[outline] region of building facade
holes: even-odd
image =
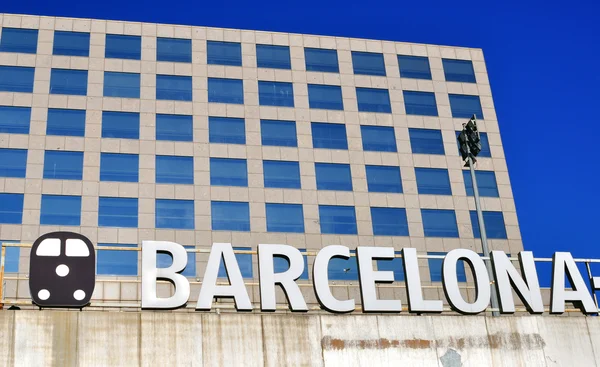
[[[514,254],[523,249],[512,191],[483,54],[480,49],[271,32],[129,22],[0,14],[0,242],[30,244],[45,232],[68,231],[84,234],[97,246],[97,280],[92,307],[140,307],[139,247],[144,240],[170,240],[190,248],[190,260],[184,274],[192,279],[192,299],[196,298],[208,255],[205,251],[214,243],[230,243],[239,251],[255,251],[258,243],[289,244],[307,252],[307,269],[299,281],[309,284],[314,251],[328,245],[414,247],[422,254],[442,254],[458,247],[481,251],[470,177],[459,156],[456,134],[474,113],[477,117],[483,145],[477,164],[477,176],[490,248]],[[28,301],[29,248],[6,246],[4,302]],[[356,258],[333,260],[328,270],[339,298],[358,295]],[[441,259],[421,260],[427,297],[445,299],[440,284]],[[380,296],[406,300],[400,259],[377,262],[379,269],[395,270],[395,286],[380,289]],[[258,302],[256,255],[241,253],[236,256],[254,303]],[[459,274],[467,294],[474,293],[469,272]],[[307,290],[307,302],[317,305],[313,292]],[[281,258],[274,267],[284,269],[287,262]],[[169,284],[163,284],[161,293],[169,293]],[[167,254],[158,263],[169,264]],[[107,246],[124,249],[102,250]]]

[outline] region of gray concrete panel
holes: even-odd
[[[379,335],[390,362],[396,365],[425,366],[435,366],[438,362],[438,358],[435,347],[436,343],[433,328],[432,318],[425,316],[421,317],[401,316],[377,316]]]
[[[492,356],[492,361],[494,366],[521,366],[526,367],[545,366],[543,349],[546,343],[539,333],[538,326],[535,318],[525,317],[497,317],[495,318],[486,318],[489,346]]]
[[[462,366],[466,367],[470,366],[477,367],[491,365],[491,361],[492,357],[489,348],[488,334],[484,317],[468,316],[448,316],[446,317],[432,317],[434,333],[436,340],[437,353],[440,361],[440,366],[447,367]]]
[[[545,342],[544,351],[546,365],[551,366],[595,366],[596,364],[591,342],[586,322],[586,318],[578,317],[542,317],[537,319],[539,331],[540,335]]]

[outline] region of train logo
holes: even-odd
[[[52,232],[41,236],[33,244],[30,257],[30,271],[29,282],[30,292],[34,303],[41,307],[54,307],[81,308],[89,304],[95,285],[95,252],[92,242],[86,237],[80,234],[68,232]]]

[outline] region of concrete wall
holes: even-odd
[[[355,365],[376,366],[393,365],[453,367],[460,366],[600,366],[600,319],[592,317],[518,317],[412,316],[338,315],[195,314],[171,312],[130,312],[2,311],[0,315],[0,366],[219,366],[346,366]]]

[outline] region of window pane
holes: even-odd
[[[432,92],[403,91],[405,107],[407,116],[408,115],[438,116],[438,112],[436,102],[435,94]]]
[[[402,193],[403,192],[401,180],[400,168],[393,166],[381,166],[367,165],[366,169],[368,188],[369,193],[370,192]]]
[[[132,182],[138,182],[139,156],[135,154],[102,153],[101,153],[100,176],[100,181]]]
[[[259,93],[259,104],[267,106],[294,107],[294,100],[292,83],[279,82],[258,81]]]
[[[4,271],[6,273],[16,273],[19,271],[20,247],[11,247],[5,246],[6,248],[5,266]],[[0,240],[0,251],[5,244],[15,243],[19,243],[21,241],[4,241]]]
[[[287,46],[264,45],[256,44],[257,62],[257,66],[260,68],[289,69],[291,69],[291,64],[289,47]]]
[[[281,232],[304,233],[304,224],[303,209],[301,204],[284,204],[266,203],[266,210],[267,232]]]
[[[125,198],[99,197],[98,222],[98,226],[103,227],[119,227],[138,228],[138,198]]]
[[[364,112],[391,113],[391,106],[390,101],[388,89],[361,88],[357,87],[356,90],[357,95],[358,107],[359,111]]]
[[[400,71],[400,75],[402,78],[406,78],[423,79],[430,80],[432,79],[429,61],[427,57],[412,56],[398,55],[398,60]]]
[[[363,148],[364,151],[397,152],[397,148],[395,135],[393,127],[373,126],[361,126],[361,132]]]
[[[244,278],[250,279],[253,278],[252,255],[250,254],[237,254],[236,252],[235,257],[242,276]],[[221,260],[218,273],[218,278],[228,278],[222,259]],[[249,251],[252,249],[249,247],[233,247],[233,251]]]
[[[55,109],[48,109],[47,129],[46,133],[47,135],[66,136],[76,136],[83,137],[85,134],[86,112],[85,110]]]
[[[394,281],[404,281],[404,268],[402,258],[397,257],[393,259],[379,259],[376,261],[377,265],[377,271],[393,271],[394,277]],[[399,254],[402,252],[395,252],[395,254]]]
[[[317,190],[329,190],[352,191],[352,181],[350,165],[348,164],[324,163],[315,163]]]
[[[445,76],[446,81],[472,83],[476,83],[476,80],[472,62],[469,60],[462,60],[442,59]]]
[[[429,268],[430,272],[430,280],[433,282],[442,282],[442,273],[443,259],[428,259]],[[464,261],[457,261],[457,278],[459,282],[466,282],[466,277],[464,265]],[[439,252],[428,252],[428,255],[438,255],[445,256],[447,253]]]
[[[456,217],[454,210],[425,209],[421,209],[425,237],[444,237],[457,238],[459,237]]]
[[[194,229],[194,224],[195,220],[194,215],[194,200],[182,200],[160,199],[156,199],[155,206],[156,206],[155,227],[157,228],[174,229]]]
[[[44,166],[43,176],[46,179],[80,180],[82,180],[83,166],[83,159],[84,155],[83,152],[59,151],[45,151]]]
[[[304,48],[305,55],[306,69],[307,71],[326,72],[339,73],[337,50],[322,49],[312,48]]]
[[[429,154],[444,155],[445,153],[441,131],[439,130],[419,129],[409,128],[410,144],[411,142],[412,153],[417,154]]]
[[[214,158],[210,158],[210,177],[211,185],[216,186],[236,186],[247,187],[248,185],[247,164],[245,159]]]
[[[481,105],[479,96],[463,95],[453,94],[449,94],[450,105],[452,113],[452,117],[457,118],[470,118],[474,115],[479,119],[484,119]]]
[[[0,206],[0,223],[5,224],[21,224],[22,222],[23,207],[24,195],[22,194],[4,193],[0,193],[0,203],[3,203]]]
[[[7,92],[32,93],[33,91],[34,76],[35,68],[31,67],[3,66],[0,66],[0,91]]]
[[[309,103],[309,107],[316,109],[343,110],[343,103],[341,87],[339,86],[324,85],[308,84]]]
[[[156,114],[156,140],[167,141],[187,141],[189,142],[193,141],[193,117],[186,115],[178,115]]]
[[[114,250],[99,250],[97,252],[97,269],[96,271],[97,275],[109,275],[132,276],[136,276],[138,273],[138,251]],[[107,247],[126,247],[135,248],[138,246],[134,244],[102,244],[98,243],[98,248]]]
[[[102,111],[102,137],[105,138],[139,139],[140,119],[140,114],[136,112],[124,112]]]
[[[74,56],[89,57],[90,39],[90,34],[81,32],[59,31],[54,31],[53,51],[53,55]]]
[[[27,155],[27,149],[0,149],[0,177],[24,178],[26,177]]]
[[[286,257],[278,256],[273,257],[274,273],[280,273],[284,272],[288,270],[290,266],[289,262]],[[304,269],[303,273],[299,277],[300,280],[309,280],[308,270],[308,266],[307,256],[303,254],[304,262]],[[306,249],[299,249],[301,253],[306,253]]]
[[[157,85],[156,90],[156,100],[161,100],[192,101],[192,77],[190,76],[156,75],[156,81]]]
[[[318,123],[311,123],[312,132],[313,148],[339,149],[348,150],[348,145],[346,135],[346,129],[344,124]]]
[[[87,95],[87,86],[88,74],[87,70],[51,69],[50,94],[75,95],[79,95],[83,96]]]
[[[478,157],[491,157],[491,151],[489,143],[489,141],[487,133],[483,132],[479,132],[481,146],[482,146],[481,150],[477,156]],[[460,131],[456,131],[456,135],[458,139],[458,137],[460,133]],[[457,139],[457,146],[460,149],[460,144]],[[460,150],[459,151],[459,156],[460,154]]]
[[[192,46],[191,39],[159,38],[157,40],[157,61],[183,62],[190,63],[192,62]]]
[[[347,281],[358,280],[358,269],[357,260],[356,256],[352,256],[347,259],[339,257],[333,257],[330,261],[328,267],[328,274],[329,280],[338,280]],[[356,251],[351,249],[350,253],[355,255]]]
[[[408,224],[407,219],[406,210],[403,208],[386,208],[372,207],[371,212],[373,231],[374,236],[409,236]]]
[[[485,197],[499,197],[499,194],[495,174],[493,171],[476,171],[475,173],[476,175],[477,185],[480,196]],[[465,186],[466,192],[469,197],[474,195],[471,175],[469,170],[463,170],[463,175]]]
[[[507,239],[507,234],[503,214],[502,212],[484,211],[483,216],[487,238],[492,239]],[[470,211],[470,216],[473,232],[474,238],[481,238],[480,228],[478,219],[476,211]]]
[[[208,64],[219,65],[238,66],[242,66],[241,45],[240,43],[229,42],[207,41],[207,60]]]
[[[38,30],[30,29],[8,28],[2,28],[2,31],[0,39],[0,52],[6,52],[23,53],[34,54],[37,52]]]
[[[183,275],[187,277],[196,277],[196,253],[187,251],[187,264],[185,268],[181,273]],[[167,268],[171,266],[173,262],[173,259],[171,255],[167,253],[163,253],[159,252],[157,255],[157,268]],[[194,246],[183,246],[186,250],[190,249],[194,249]]]
[[[40,225],[59,225],[78,226],[80,225],[81,203],[81,196],[46,195],[42,195]]]
[[[194,184],[194,170],[193,157],[175,156],[160,156],[156,155],[156,184]]]
[[[208,96],[209,102],[216,103],[244,104],[243,84],[242,80],[234,79],[208,78]]]
[[[28,134],[30,129],[31,107],[26,107],[0,106],[0,133],[17,134]]]
[[[105,58],[129,59],[136,60],[141,60],[141,37],[139,36],[120,35],[106,34]]]
[[[249,204],[245,202],[231,202],[211,201],[212,230],[243,231],[249,233],[250,229]]]
[[[245,122],[243,118],[212,117],[209,117],[209,142],[212,143],[239,144],[246,144],[245,129]]]
[[[418,194],[441,195],[452,195],[450,181],[448,171],[447,169],[425,168],[415,168],[415,171],[418,189]]]
[[[384,61],[383,54],[377,53],[360,52],[352,51],[352,60],[353,64],[354,74],[365,75],[386,76],[385,66]]]
[[[110,72],[104,71],[104,84],[103,95],[107,97],[134,98],[140,98],[140,74],[134,73]]]
[[[266,120],[261,120],[261,135],[262,145],[267,146],[280,146],[297,147],[296,123],[292,121]]]
[[[355,210],[353,206],[343,206],[319,205],[319,221],[322,234],[357,234],[357,230]]]
[[[264,184],[265,188],[286,188],[297,189],[301,188],[300,171],[299,164],[298,162],[284,161],[273,161],[263,160]]]

